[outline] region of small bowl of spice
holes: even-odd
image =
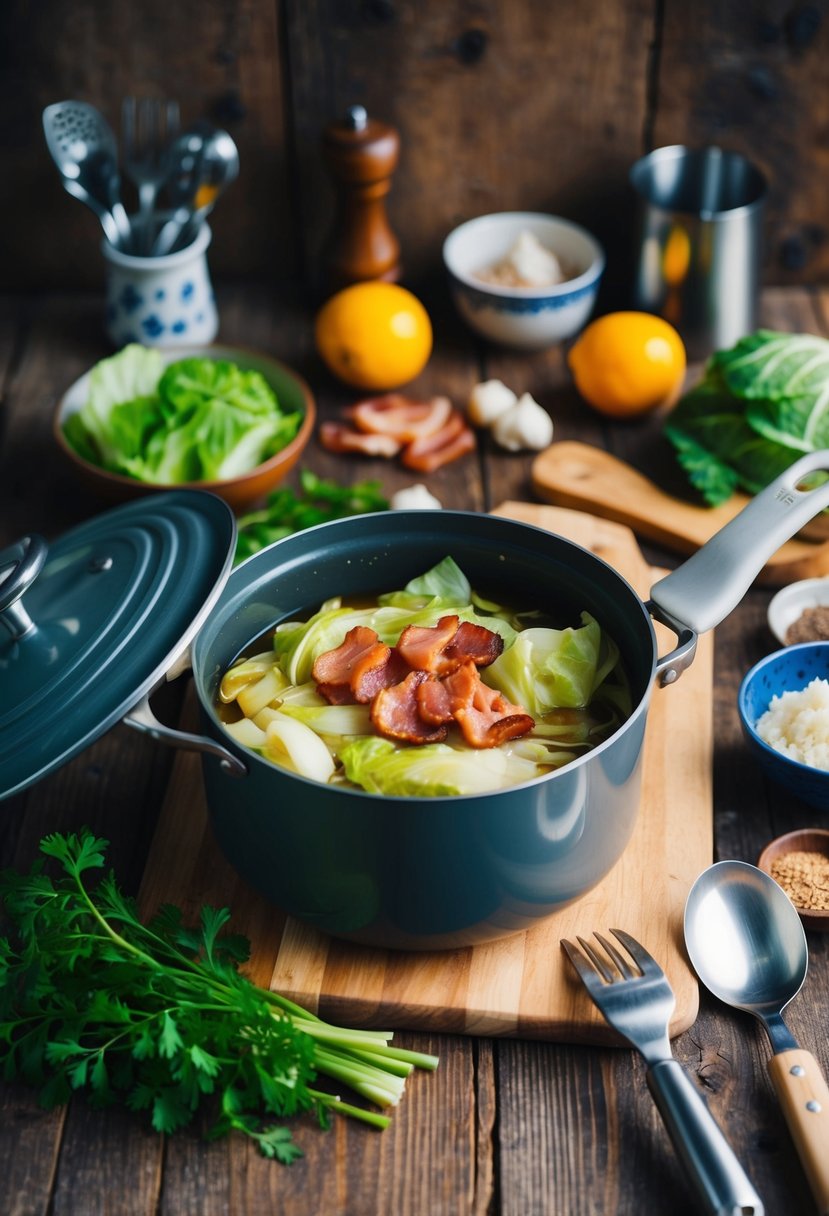
[[[829,640],[829,577],[800,580],[780,589],[770,601],[768,609],[768,622],[770,630],[782,645],[787,646],[808,642]]]
[[[502,212],[480,216],[463,223],[447,236],[442,251],[455,307],[470,328],[492,342],[524,350],[542,350],[575,335],[583,327],[593,310],[605,264],[604,251],[593,236],[577,224],[556,216],[534,212]]]
[[[829,809],[829,641],[792,645],[768,655],[752,667],[742,681],[738,696],[738,711],[746,740],[756,760],[769,778],[803,801],[819,809]]]
[[[775,839],[763,850],[757,865],[778,883],[789,897],[797,910],[806,929],[829,931],[829,831],[821,829],[802,829],[785,834]]]

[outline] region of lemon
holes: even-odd
[[[346,384],[372,391],[384,391],[400,387],[418,375],[430,358],[433,338],[431,322],[424,306],[411,292],[399,285],[378,281],[366,281],[344,288],[329,299],[320,310],[315,320],[315,341],[318,352],[331,372]]]
[[[686,367],[686,354],[683,342],[674,327],[660,317],[643,312],[621,311],[600,317],[588,325],[570,349],[567,360],[579,393],[590,405],[603,414],[620,418],[636,416],[673,401],[681,389]]]

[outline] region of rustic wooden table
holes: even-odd
[[[296,1129],[305,1156],[288,1168],[266,1161],[239,1138],[206,1144],[196,1128],[164,1140],[129,1112],[93,1110],[82,1098],[49,1113],[40,1109],[32,1092],[17,1084],[0,1089],[0,1141],[5,1213],[62,1216],[187,1214],[393,1216],[490,1216],[691,1213],[694,1205],[646,1086],[642,1062],[630,1051],[549,1043],[398,1032],[396,1041],[441,1055],[437,1073],[415,1075],[389,1130],[381,1133],[340,1120],[326,1133],[307,1121]],[[0,547],[33,530],[51,538],[104,506],[82,491],[58,457],[49,428],[60,391],[105,353],[98,298],[51,296],[0,301]],[[119,725],[63,769],[0,806],[0,863],[27,868],[44,833],[88,826],[111,841],[109,858],[126,890],[137,890],[173,760],[169,751]],[[759,1025],[702,994],[698,1021],[674,1041],[674,1050],[729,1136],[771,1214],[811,1213],[815,1209],[767,1076],[768,1047]],[[772,790],[752,768],[741,740],[735,700],[741,675],[775,644],[764,619],[770,591],[755,587],[715,634],[714,734],[715,857],[755,860],[767,839],[785,830],[822,822],[820,814]],[[437,301],[431,303],[440,337],[433,358],[415,389],[445,392],[462,403],[474,381],[493,375],[534,394],[554,416],[557,439],[577,439],[608,448],[651,475],[666,467],[658,419],[609,426],[577,400],[559,350],[528,358],[481,350]],[[218,290],[223,341],[271,352],[306,375],[316,393],[323,418],[349,398],[323,371],[312,353],[307,308],[277,301],[269,291],[229,285]],[[506,499],[531,499],[530,458],[484,449],[426,479],[444,506],[486,510]],[[825,938],[809,934],[809,978],[787,1016],[793,1033],[829,1068],[825,1010],[829,1001],[829,964]],[[763,321],[779,329],[829,332],[829,295],[780,289],[766,295]],[[388,493],[415,480],[393,463],[334,459],[312,442],[305,465],[342,480],[378,475]],[[678,558],[644,545],[650,560],[673,566]]]

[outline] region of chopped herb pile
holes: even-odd
[[[106,843],[84,830],[78,835],[50,835],[41,841],[41,853],[58,861],[63,872],[53,880],[40,857],[27,875],[10,870],[0,876],[0,891],[11,936],[0,940],[0,1058],[6,1079],[22,1078],[41,1087],[41,1100],[46,1107],[64,1103],[73,1091],[85,1089],[96,1106],[121,1102],[134,1111],[149,1111],[154,1129],[168,1134],[189,1123],[204,1103],[212,1113],[211,1139],[236,1130],[253,1139],[263,1154],[287,1164],[302,1154],[287,1126],[272,1121],[312,1110],[325,1128],[332,1110],[383,1129],[389,1117],[345,1102],[312,1086],[318,1074],[332,1078],[382,1108],[396,1103],[413,1068],[435,1069],[437,1058],[390,1046],[391,1033],[341,1029],[327,1024],[280,995],[257,987],[238,971],[250,945],[242,936],[222,933],[230,917],[227,910],[204,907],[197,927],[186,927],[180,909],[166,905],[149,924],[141,924],[134,901],[122,894],[111,871],[90,887],[85,873],[103,868]]]
[[[264,507],[239,518],[236,558],[238,562],[280,539],[310,526],[348,516],[388,509],[389,503],[383,495],[378,481],[362,481],[350,486],[343,486],[332,480],[321,479],[307,469],[300,473],[300,491],[296,493],[288,488],[280,489],[270,494]]]

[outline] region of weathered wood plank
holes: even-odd
[[[824,5],[781,6],[723,5],[711,0],[689,6],[676,0],[665,3],[657,59],[656,108],[652,145],[684,143],[697,147],[710,142],[742,153],[761,166],[769,180],[766,282],[773,283],[821,282],[829,270],[826,212],[823,200],[829,163],[829,151],[821,134],[829,120],[829,101],[824,85],[829,32]]]
[[[418,283],[437,272],[441,240],[459,220],[496,209],[550,210],[581,221],[611,244],[626,205],[626,167],[638,156],[646,105],[648,48],[653,35],[653,12],[650,3],[595,6],[527,0],[520,4],[416,4],[409,0],[361,7],[318,1],[286,6],[287,46],[290,64],[308,264],[318,257],[320,237],[332,217],[332,191],[316,150],[321,130],[356,102],[401,131],[401,158],[388,201],[389,216],[403,243],[404,278]]]
[[[284,237],[290,226],[290,150],[285,134],[278,4],[241,0],[218,7],[187,0],[173,5],[155,0],[138,7],[125,4],[102,5],[93,0],[80,0],[69,8],[58,0],[46,0],[35,9],[23,0],[14,0],[0,11],[0,45],[11,49],[0,78],[3,145],[10,160],[3,184],[4,246],[2,281],[24,291],[38,287],[99,288],[104,279],[99,249],[103,233],[93,213],[65,193],[45,145],[40,118],[43,106],[72,97],[97,105],[118,135],[122,97],[130,93],[179,98],[184,125],[205,117],[230,131],[239,146],[242,174],[210,216],[215,238],[208,259],[213,270],[229,275],[254,271],[264,280],[289,273],[295,265],[295,245]],[[134,187],[124,178],[123,191],[129,210],[134,208]]]

